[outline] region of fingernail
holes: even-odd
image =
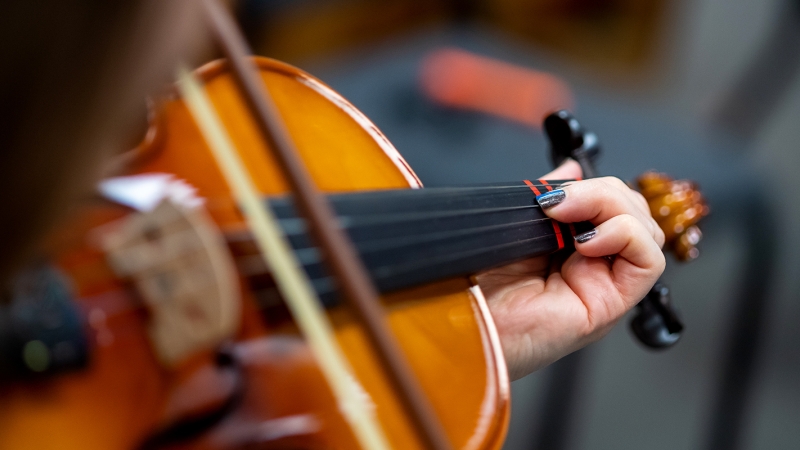
[[[565,199],[566,195],[565,191],[560,189],[550,191],[540,195],[536,196],[536,200],[541,208],[546,209],[554,206],[560,203]]]
[[[595,237],[597,233],[596,229],[592,229],[592,230],[587,231],[574,236],[575,241],[578,243],[584,243]]]

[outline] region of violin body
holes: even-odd
[[[42,247],[50,262],[67,278],[83,317],[92,352],[86,368],[69,373],[0,385],[0,449],[124,449],[144,446],[199,449],[248,448],[357,448],[357,444],[317,366],[292,322],[271,316],[261,308],[254,285],[240,269],[234,276],[235,326],[228,338],[214,340],[182,357],[165,362],[164,349],[154,342],[154,313],[128,279],[117,274],[96,234],[132,214],[130,209],[106,199],[90,199]],[[382,296],[388,320],[404,353],[455,448],[490,449],[501,447],[509,419],[509,383],[498,335],[479,288],[468,278],[455,278]],[[327,86],[296,68],[268,59],[255,60],[301,156],[320,191],[340,192],[421,187],[420,182],[396,150],[367,118]],[[157,103],[145,141],[127,156],[118,175],[167,174],[189,185],[203,202],[205,214],[222,236],[244,229],[244,221],[202,135],[183,101],[174,94]],[[258,189],[265,197],[283,194],[289,190],[268,148],[264,144],[224,62],[213,62],[197,70],[206,90]],[[422,448],[366,339],[345,306],[329,309],[336,336],[394,449]],[[160,443],[147,440],[174,424],[223,411],[202,433]],[[220,369],[218,351],[222,347],[235,362],[236,370]],[[235,261],[237,248],[229,246],[231,258]]]

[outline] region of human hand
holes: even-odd
[[[607,177],[574,182],[561,188],[565,193],[564,199],[543,210],[550,218],[567,223],[588,221],[595,225],[594,230],[583,235],[585,239],[576,239],[576,251],[564,260],[558,255],[530,259],[482,273],[477,277],[495,321],[504,351],[511,379],[520,378],[550,363],[599,339],[610,331],[619,319],[643,298],[664,270],[665,261],[661,248],[664,243],[664,234],[651,216],[645,199],[617,178]],[[570,179],[580,177],[581,171],[577,163],[570,160],[542,179]],[[614,255],[614,259],[603,258]]]

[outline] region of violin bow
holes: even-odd
[[[389,381],[423,444],[431,450],[448,450],[451,446],[442,426],[404,358],[398,344],[390,332],[390,328],[380,303],[378,294],[352,244],[339,228],[331,207],[317,189],[302,162],[262,81],[247,56],[252,53],[228,11],[216,0],[202,0],[203,9],[215,41],[227,59],[237,84],[267,146],[271,149],[289,184],[299,210],[306,219],[310,230],[350,307],[368,338]]]
[[[272,273],[300,330],[331,388],[342,412],[362,447],[368,449],[389,450],[390,446],[380,425],[362,397],[362,389],[337,342],[333,329],[310,282],[297,259],[271,210],[264,206],[259,194],[238,153],[197,78],[182,66],[178,71],[178,88],[218,164],[253,233],[261,254]]]

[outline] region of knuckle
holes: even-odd
[[[663,246],[664,234],[660,229],[656,228],[652,233],[654,241],[661,247]]]
[[[651,219],[653,223],[655,232],[654,233],[656,242],[660,245],[658,246],[661,247],[665,244],[665,233],[655,221]]]
[[[629,214],[623,214],[618,216],[619,226],[625,233],[630,235],[635,233],[636,229],[643,225],[636,218]]]
[[[586,181],[569,181],[559,184],[557,189],[563,190],[570,195],[577,191],[582,190],[582,185]]]
[[[604,200],[609,200],[614,199],[618,196],[615,195],[615,190],[610,184],[606,182],[601,180],[594,189],[597,194]]]
[[[654,235],[660,230],[660,228],[656,221],[651,217],[649,216],[645,216],[644,220],[648,225],[648,227]]]
[[[616,177],[603,177],[602,180],[610,186],[616,189],[625,190],[625,191],[630,190],[626,184],[620,179]]]
[[[655,240],[655,239],[657,235],[657,226],[653,221],[648,219],[649,218],[645,218],[643,222],[644,225],[650,236]]]
[[[656,269],[659,276],[663,273],[666,267],[666,259],[664,253],[660,251],[659,250],[656,254],[656,260],[655,269]]]
[[[657,246],[650,246],[651,250],[649,252],[652,256],[648,259],[652,260],[650,266],[658,275],[662,274],[666,267],[666,260],[665,255],[661,248]]]

